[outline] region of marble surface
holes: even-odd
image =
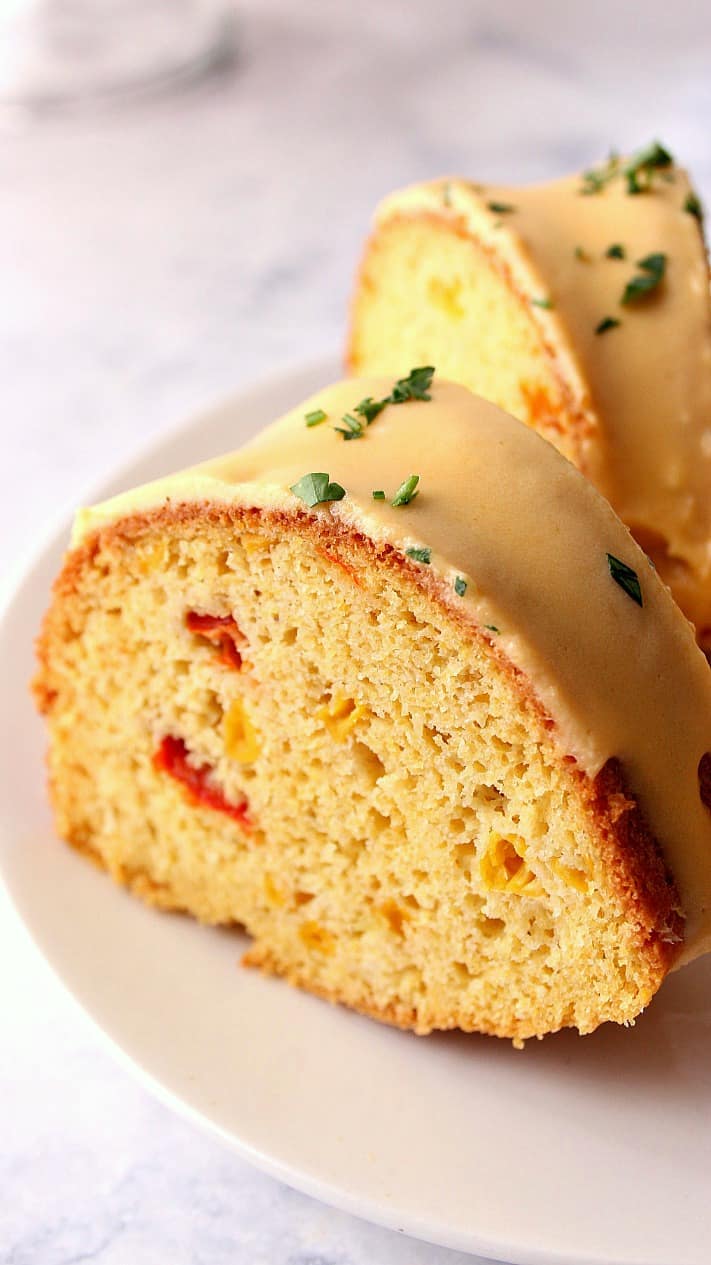
[[[434,7],[419,0],[360,0],[360,4],[243,0],[238,7],[238,56],[234,67],[201,88],[123,108],[34,122],[0,114],[0,378],[3,461],[0,465],[0,586],[56,518],[148,436],[262,373],[339,349],[353,264],[375,199],[402,181],[455,172],[497,180],[546,178],[659,135],[692,168],[701,192],[711,196],[709,44],[711,9],[692,0],[631,6],[601,0],[593,7],[557,0],[494,4],[451,0]],[[197,1263],[213,1265],[455,1265],[465,1257],[378,1229],[318,1205],[253,1171],[225,1148],[162,1108],[113,1060],[33,951],[0,895],[0,1261],[13,1265],[139,1265]]]

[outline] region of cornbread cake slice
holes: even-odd
[[[243,924],[255,941],[246,960],[308,989],[419,1033],[455,1027],[522,1039],[571,1025],[586,1033],[605,1020],[629,1022],[644,1008],[671,967],[709,948],[711,898],[711,673],[687,623],[641,550],[596,490],[543,438],[466,390],[419,368],[403,379],[348,381],[321,391],[237,452],[129,493],[81,514],[41,635],[35,692],[48,724],[51,795],[59,834],[148,902],[216,924]]]
[[[697,627],[700,643],[711,652],[711,313],[708,264],[701,223],[701,207],[686,175],[657,143],[628,161],[613,159],[597,170],[529,188],[485,186],[457,179],[427,183],[396,192],[380,205],[356,284],[347,359],[351,373],[403,373],[412,363],[435,363],[441,373],[492,400],[543,434],[596,484],[655,563],[681,607]]]

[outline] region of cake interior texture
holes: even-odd
[[[401,557],[324,516],[193,504],[135,516],[99,531],[69,557],[40,641],[41,670],[35,688],[50,729],[50,780],[59,833],[144,899],[164,909],[189,912],[208,924],[241,924],[254,940],[246,960],[321,994],[418,1032],[457,1027],[521,1039],[571,1025],[586,1033],[604,1020],[630,1021],[644,1007],[667,971],[675,939],[674,892],[649,836],[635,834],[635,807],[612,768],[590,780],[560,754],[545,716],[521,679],[497,657],[494,635],[463,626],[461,613],[447,607]]]

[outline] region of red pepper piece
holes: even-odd
[[[196,766],[188,762],[189,750],[182,739],[167,735],[162,740],[153,758],[154,766],[172,777],[183,786],[189,798],[194,802],[225,813],[240,824],[249,833],[253,828],[253,823],[249,815],[247,798],[245,798],[238,804],[233,803],[227,799],[221,790],[210,781],[214,770],[207,764]]]
[[[231,615],[217,616],[190,611],[185,616],[186,629],[209,640],[219,651],[219,660],[227,666],[239,671],[243,662],[243,656],[239,647],[244,648],[247,644],[246,638]]]

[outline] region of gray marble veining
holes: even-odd
[[[360,0],[360,4],[244,0],[238,5],[239,55],[235,70],[199,89],[120,110],[28,124],[0,120],[0,377],[3,460],[0,464],[0,574],[5,575],[51,520],[149,435],[261,373],[340,348],[351,275],[373,205],[389,189],[407,180],[456,172],[491,180],[543,179],[660,135],[693,170],[701,192],[711,194],[710,10],[692,1],[623,6],[616,3],[487,3]],[[371,1226],[325,1208],[256,1173],[220,1144],[159,1106],[115,1063],[33,953],[4,903],[0,903],[0,979],[3,1038],[0,1044],[0,1260],[8,1265],[262,1265],[452,1265],[466,1258]]]

